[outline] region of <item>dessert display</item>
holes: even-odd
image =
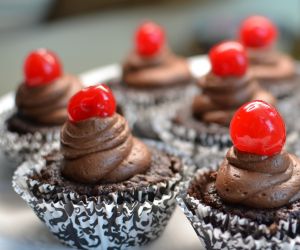
[[[189,104],[180,109],[174,117],[170,128],[175,137],[181,137],[185,140],[186,134],[192,134],[195,138],[186,138],[186,140],[207,146],[217,144],[222,147],[231,145],[229,137],[227,136],[229,123],[234,113],[239,106],[249,101],[258,99],[267,101],[272,104],[276,104],[276,100],[271,93],[263,89],[255,79],[248,69],[248,62],[245,49],[240,43],[233,41],[227,41],[214,46],[209,53],[209,59],[211,63],[211,71],[204,77],[198,80],[198,85],[202,92],[195,96],[191,105]],[[164,132],[158,130],[158,134],[163,134]],[[187,130],[194,132],[185,132]],[[164,123],[162,120],[160,124]]]
[[[18,87],[15,97],[15,111],[7,113],[8,118],[2,118],[4,123],[1,126],[1,133],[3,148],[10,155],[25,155],[39,151],[43,144],[56,140],[59,135],[60,127],[67,119],[67,104],[70,97],[79,90],[81,89],[82,85],[81,81],[76,77],[67,73],[64,73],[62,65],[57,55],[52,51],[45,49],[38,49],[28,54],[24,63],[24,81]]]
[[[269,89],[278,97],[285,97],[292,94],[300,82],[300,79],[296,70],[296,63],[290,56],[275,49],[275,44],[278,32],[277,28],[272,22],[272,21],[262,16],[251,16],[243,21],[240,27],[239,34],[240,40],[247,49],[252,70],[254,75],[261,83],[265,87]]]
[[[78,249],[130,249],[145,245],[161,236],[178,204],[182,209],[206,249],[300,249],[300,154],[298,112],[300,105],[298,96],[300,80],[297,61],[275,48],[279,31],[272,21],[262,16],[250,16],[241,23],[237,41],[226,41],[219,43],[210,49],[207,62],[206,56],[187,59],[175,54],[169,46],[166,33],[163,27],[151,21],[142,22],[135,30],[132,49],[122,62],[120,78],[116,66],[100,69],[78,77],[65,72],[59,57],[49,49],[37,49],[29,53],[25,59],[23,67],[24,78],[13,95],[1,98],[0,121],[0,148],[20,164],[12,176],[12,188],[27,204],[55,237],[63,244]],[[210,69],[206,76],[196,79],[196,68],[200,76],[206,71],[200,69],[205,63]],[[99,78],[112,82],[82,88],[89,82],[99,82]]]
[[[69,246],[81,249],[125,249],[132,246],[143,245],[161,235],[175,207],[175,198],[177,194],[177,185],[182,178],[185,165],[175,154],[162,143],[152,142],[145,143],[132,135],[125,118],[116,112],[116,102],[112,92],[104,83],[100,85],[84,88],[71,98],[68,105],[68,119],[61,128],[60,149],[54,145],[47,155],[25,162],[17,169],[13,178],[13,185],[15,190],[30,206],[56,237]]]
[[[235,114],[230,125],[230,133],[233,143],[222,162],[220,158],[214,162],[215,167],[200,169],[179,196],[179,202],[198,235],[207,247],[213,249],[225,247],[229,249],[239,247],[243,249],[291,249],[296,242],[295,238],[299,231],[300,181],[300,162],[298,158],[283,149],[286,138],[285,123],[275,108],[265,102],[258,100],[244,104]]]

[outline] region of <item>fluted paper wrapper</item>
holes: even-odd
[[[14,114],[15,110],[11,109],[4,112],[0,113],[0,146],[4,153],[11,158],[17,160],[15,161],[20,161],[32,157],[32,155],[42,151],[46,151],[50,143],[58,143],[60,134],[60,128],[56,127],[52,129],[49,129],[45,132],[37,132],[33,134],[27,133],[29,134],[17,134],[19,133],[9,131],[7,127],[6,121]]]
[[[143,89],[133,88],[128,87],[121,82],[115,82],[110,85],[114,92],[118,101],[124,102],[125,105],[130,104],[136,107],[140,110],[144,110],[150,107],[163,105],[167,103],[175,103],[179,101],[179,100],[183,100],[192,96],[197,92],[197,87],[193,84],[191,79],[190,83],[173,86],[167,87],[157,88],[153,90],[151,89]]]
[[[296,236],[299,229],[297,220],[284,221],[284,220],[279,221],[278,226],[278,230],[275,235],[271,234],[269,227],[263,224],[259,224],[246,218],[242,218],[236,215],[232,215],[221,212],[205,204],[193,197],[187,194],[187,190],[192,181],[197,180],[197,177],[216,169],[216,164],[215,167],[199,169],[194,178],[193,178],[180,184],[180,190],[177,198],[177,202],[193,227],[205,249],[243,249],[247,250],[266,249],[282,249],[286,250],[291,249],[300,249],[300,236],[292,238],[287,235],[287,232],[291,232]]]
[[[282,99],[290,96],[294,96],[295,92],[299,91],[300,84],[300,66],[298,61],[296,64],[296,75],[290,78],[291,79],[286,79],[278,80],[280,79],[274,80],[259,80],[260,85],[264,88],[269,91],[275,96],[279,99]]]
[[[16,171],[13,178],[13,185],[14,189],[28,204],[56,237],[64,244],[81,249],[126,249],[133,246],[143,245],[160,236],[173,212],[176,205],[175,198],[178,192],[178,183],[183,177],[178,173],[168,181],[146,187],[133,189],[130,191],[124,191],[114,192],[104,196],[92,197],[88,197],[71,192],[67,193],[59,190],[57,187],[47,184],[43,184],[29,178],[30,175],[35,172],[39,173],[45,165],[45,161],[41,158],[35,161],[28,161],[22,164]],[[150,142],[151,145],[156,145],[158,149],[163,150],[170,154],[176,154],[176,151],[162,144]],[[32,190],[41,193],[43,198],[37,198]]]
[[[190,83],[185,86],[184,85],[174,86],[154,90],[126,88],[126,86],[121,86],[121,83],[113,83],[111,86],[118,102],[122,107],[124,111],[124,114],[133,129],[133,132],[141,137],[153,139],[159,139],[153,127],[151,122],[159,112],[160,113],[168,112],[168,110],[176,108],[180,103],[185,101],[189,99],[194,96],[197,92],[197,88],[194,84]]]
[[[152,121],[154,130],[157,134],[159,139],[166,143],[175,147],[182,151],[186,152],[191,156],[195,156],[204,149],[207,148],[212,151],[217,151],[225,149],[223,148],[228,148],[232,145],[229,134],[229,130],[216,124],[209,125],[200,132],[192,128],[185,127],[184,125],[176,124],[173,121],[176,115],[178,108],[175,110],[158,114],[156,116]],[[190,102],[185,102],[187,103],[181,104],[181,106],[188,106]],[[209,131],[213,130],[219,130],[219,133],[213,133]],[[203,127],[207,125],[202,124]]]

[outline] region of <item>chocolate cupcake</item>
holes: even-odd
[[[224,160],[220,163],[211,168],[204,168],[198,171],[193,179],[183,185],[178,201],[194,228],[199,237],[208,249],[291,249],[296,246],[300,246],[299,228],[300,198],[300,162],[298,158],[282,149],[286,138],[285,125],[279,113],[270,105],[262,101],[253,101],[242,106],[235,114],[231,122],[231,136],[234,146],[229,149]]]
[[[72,75],[63,72],[62,66],[58,57],[51,51],[44,49],[39,49],[30,53],[27,57],[24,64],[24,74],[25,78],[16,91],[15,102],[16,109],[6,115],[7,119],[3,118],[6,124],[2,124],[1,131],[3,147],[5,151],[13,154],[24,153],[30,153],[38,151],[42,145],[58,138],[60,127],[67,119],[67,105],[69,98],[81,89],[82,85],[78,78]]]
[[[262,16],[252,16],[242,22],[239,35],[241,41],[247,49],[253,74],[265,88],[271,91],[276,97],[282,98],[293,94],[299,86],[300,82],[299,72],[297,72],[297,66],[295,61],[290,56],[278,51],[274,47],[278,31],[275,25],[268,19]]]
[[[134,112],[130,111],[128,112],[138,114],[133,119],[138,123],[137,128],[141,130],[140,133],[145,132],[147,137],[147,130],[152,130],[143,128],[148,125],[151,118],[146,116],[151,112],[146,112],[152,109],[154,113],[162,109],[167,109],[171,103],[178,102],[187,98],[193,94],[195,89],[193,85],[193,78],[187,60],[173,53],[167,44],[163,28],[152,22],[145,22],[139,26],[135,33],[134,48],[125,59],[122,68],[122,76],[120,82],[111,85],[115,92],[118,100],[126,107],[129,103],[134,108]]]
[[[241,105],[246,102],[257,99],[264,100],[273,104],[276,102],[275,98],[268,92],[261,87],[248,69],[248,62],[245,49],[239,42],[228,41],[217,45],[210,50],[209,57],[212,68],[210,72],[204,77],[198,80],[198,85],[201,89],[201,93],[195,96],[193,102],[185,104],[175,115],[173,114],[169,123],[162,120],[166,118],[154,122],[159,125],[155,127],[162,139],[171,143],[178,138],[198,145],[210,146],[215,145],[222,147],[230,146],[231,144],[228,134],[228,127],[231,119],[236,109]]]
[[[177,185],[182,178],[184,167],[183,161],[175,155],[175,151],[162,144],[154,142],[146,144],[132,135],[124,118],[115,112],[116,105],[111,90],[104,84],[83,89],[71,98],[68,108],[69,116],[61,131],[61,150],[53,146],[53,150],[47,155],[24,163],[15,173],[13,180],[14,189],[33,209],[38,216],[58,239],[67,245],[81,249],[126,249],[133,246],[142,245],[160,236],[166,225],[175,207],[175,199],[178,190]]]

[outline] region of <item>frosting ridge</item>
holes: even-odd
[[[64,160],[63,174],[69,178],[82,183],[109,183],[122,181],[127,179],[136,174],[143,173],[147,170],[151,162],[151,155],[147,147],[140,141],[131,135],[126,119],[118,114],[114,114],[113,116],[104,118],[92,118],[75,123],[68,121],[64,124],[61,134],[61,148]]]
[[[281,79],[285,79],[290,78],[294,76],[296,71],[296,67],[295,64],[290,56],[280,53],[269,48],[267,49],[255,49],[257,50],[250,49],[248,50],[249,60],[251,64],[251,70],[256,78],[264,80]]]
[[[270,157],[250,154],[239,151],[233,147],[229,149],[229,150],[224,161],[220,167],[217,175],[216,184],[217,192],[223,200],[229,203],[235,203],[256,208],[273,208],[282,206],[292,202],[300,198],[300,167],[298,159],[284,151],[276,155]]]
[[[18,109],[18,113],[23,117],[32,121],[45,125],[60,125],[64,123],[67,118],[67,105],[70,98],[73,95],[82,88],[81,82],[75,77],[71,75],[66,74],[61,77],[53,82],[48,84],[36,87],[29,87],[24,83],[19,86],[16,93],[16,105]]]
[[[248,101],[258,99],[264,100],[270,103],[275,104],[275,99],[271,94],[261,88],[257,82],[253,78],[251,74],[249,73],[242,77],[221,77],[217,76],[211,72],[197,82],[202,91],[203,92],[195,97],[192,105],[193,115],[197,118],[208,123],[218,123],[227,126],[230,122],[233,114],[238,107]]]
[[[125,61],[123,65],[123,82],[129,86],[137,88],[162,87],[179,84],[187,84],[191,78],[191,74],[187,63],[185,59],[180,57],[177,57],[166,48],[162,48],[159,54],[152,57],[143,57],[139,55],[134,51],[129,54]]]

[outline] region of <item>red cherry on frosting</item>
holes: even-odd
[[[50,83],[57,78],[61,76],[62,72],[62,67],[59,59],[55,53],[46,49],[38,49],[33,51],[26,57],[24,65],[25,84],[30,87],[35,87],[43,85]]]
[[[84,120],[94,117],[98,117],[102,118],[111,116],[115,113],[116,109],[116,102],[113,94],[110,88],[104,84],[99,84],[99,85],[88,87],[81,90],[74,95],[70,100],[68,106],[68,115],[70,120],[74,122],[78,122]]]
[[[165,40],[165,36],[163,28],[156,24],[152,22],[146,22],[141,25],[138,28],[135,35],[135,44],[137,53],[141,56],[148,57],[154,56],[155,55],[160,51],[164,44]]]
[[[258,155],[273,156],[281,151],[286,139],[286,133],[284,121],[276,109],[264,101],[257,100],[245,104],[238,109],[231,120],[230,131],[231,138],[235,147],[240,151]]]
[[[214,74],[222,77],[231,76],[241,76],[245,74],[247,70],[248,66],[248,60],[246,51],[243,45],[237,42],[233,41],[227,41],[216,45],[210,50],[209,54],[209,58],[211,63],[212,71]]]
[[[240,38],[242,43],[247,47],[257,48],[261,47],[265,47],[271,45],[275,40],[277,36],[277,29],[275,25],[268,19],[266,17],[260,16],[252,16],[243,21],[243,22],[240,28]]]

